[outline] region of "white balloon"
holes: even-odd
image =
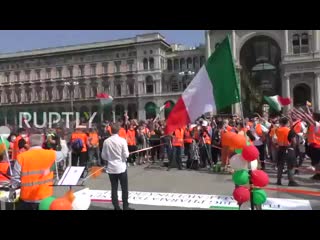
[[[91,202],[90,196],[86,194],[80,194],[82,195],[75,196],[75,198],[72,203],[72,206],[73,210],[88,210],[90,206]]]
[[[258,162],[259,161],[255,160],[250,162],[251,166],[251,170],[256,170],[258,167]]]
[[[232,169],[237,170],[244,169],[248,169],[248,162],[244,160],[243,159],[241,155],[242,154],[237,154],[233,156],[232,157],[230,160],[230,165]]]

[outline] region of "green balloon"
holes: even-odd
[[[232,174],[232,179],[236,185],[244,185],[248,183],[249,181],[249,175],[248,170],[242,169],[240,170],[235,171],[233,175]]]
[[[256,205],[260,205],[265,203],[267,199],[267,195],[265,191],[262,189],[253,189],[253,203]]]
[[[8,150],[10,146],[9,141],[5,138],[0,138],[0,144],[3,144],[4,143],[6,147],[7,151]]]
[[[50,206],[52,202],[56,199],[56,198],[52,196],[47,198],[46,198],[41,201],[39,205],[39,210],[50,210]]]
[[[235,153],[239,154],[242,153],[243,150],[241,149],[235,149]]]

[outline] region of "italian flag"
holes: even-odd
[[[111,103],[112,103],[113,99],[111,96],[105,93],[99,93],[101,94],[97,94],[96,98],[100,100],[100,104],[103,106],[107,105]]]
[[[290,105],[291,103],[291,99],[289,98],[284,98],[278,95],[274,95],[276,96],[265,96],[264,98],[272,108],[279,112],[280,112],[282,107],[285,106]]]
[[[239,92],[239,88],[231,48],[229,35],[218,47],[201,68],[182,95],[178,100],[170,114],[167,121],[166,132],[168,135],[177,129],[193,122],[203,114],[209,112],[216,114],[218,110],[222,109],[240,101]]]

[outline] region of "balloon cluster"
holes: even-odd
[[[44,199],[40,202],[39,206],[39,210],[88,210],[90,206],[91,202],[90,196],[86,195],[77,195],[76,197],[70,189],[63,197],[57,198],[52,196]]]
[[[232,177],[233,182],[239,187],[236,187],[233,193],[233,197],[238,203],[240,205],[250,200],[250,191],[252,191],[252,200],[254,205],[260,205],[266,202],[267,198],[266,192],[258,187],[265,187],[269,182],[268,176],[265,172],[261,170],[257,170],[258,164],[257,159],[259,156],[259,151],[255,146],[251,145],[247,145],[241,149],[237,149],[235,154],[230,160],[230,165],[235,171]],[[249,163],[250,165],[250,171],[249,168]]]

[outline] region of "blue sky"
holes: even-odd
[[[195,46],[204,43],[204,30],[0,30],[0,53],[13,52],[20,51],[43,48],[77,44],[112,40],[132,37],[138,34],[149,32],[159,32],[165,37],[167,42],[172,43],[179,43],[191,46]]]

